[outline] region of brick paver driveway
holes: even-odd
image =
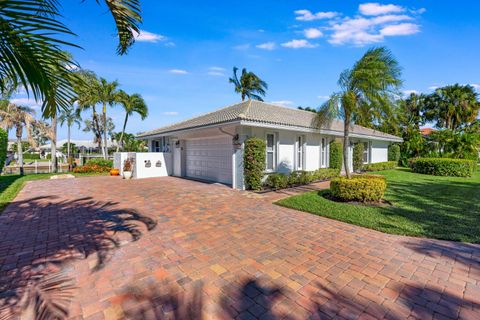
[[[173,178],[163,178],[126,181],[110,177],[95,177],[70,180],[40,181],[30,183],[0,217],[0,299],[4,312],[14,312],[26,306],[35,297],[69,306],[69,317],[91,319],[190,319],[224,319],[387,318],[395,319],[416,318],[447,318],[480,319],[480,246],[388,235],[273,205],[270,200],[224,187]],[[48,286],[58,275],[72,279],[65,283],[54,281],[55,286]]]

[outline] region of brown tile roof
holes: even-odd
[[[279,125],[289,127],[299,127],[309,129],[319,129],[316,125],[316,116],[313,112],[284,107],[254,100],[251,100],[228,106],[212,112],[208,113],[189,119],[164,127],[139,134],[139,138],[155,135],[218,124],[227,123],[237,121],[247,121],[253,123],[275,125]],[[390,140],[401,141],[401,138],[375,130],[356,125],[353,125],[351,131],[353,135],[366,135]],[[338,135],[343,134],[343,122],[338,120],[333,120],[331,123],[322,125],[321,130],[328,130],[338,132]]]

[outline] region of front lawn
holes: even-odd
[[[386,176],[388,185],[385,197],[393,206],[377,207],[334,202],[321,196],[329,190],[307,193],[280,200],[276,204],[338,220],[388,233],[442,239],[476,243],[480,243],[480,170],[471,178],[445,177],[432,176],[413,173],[408,169],[397,169],[376,173]]]

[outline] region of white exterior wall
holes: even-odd
[[[133,178],[139,178],[162,177],[171,175],[173,170],[173,164],[172,153],[143,152],[135,152],[129,153],[123,152],[114,154],[114,167],[120,170],[120,173],[123,174],[123,166],[124,162],[128,157],[134,160]],[[147,165],[148,161],[150,165]]]
[[[388,149],[389,143],[384,141],[371,141],[371,163],[384,162],[388,161]]]

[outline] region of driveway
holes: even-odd
[[[207,184],[170,177],[127,181],[112,177],[91,177],[66,180],[36,181],[29,183],[0,217],[0,301],[5,315],[26,308],[34,297],[54,301],[63,308],[52,308],[61,315],[67,309],[69,318],[82,319],[256,319],[356,318],[423,319],[480,319],[480,246],[474,245],[389,235],[273,205],[270,198],[233,190],[221,185]]]

